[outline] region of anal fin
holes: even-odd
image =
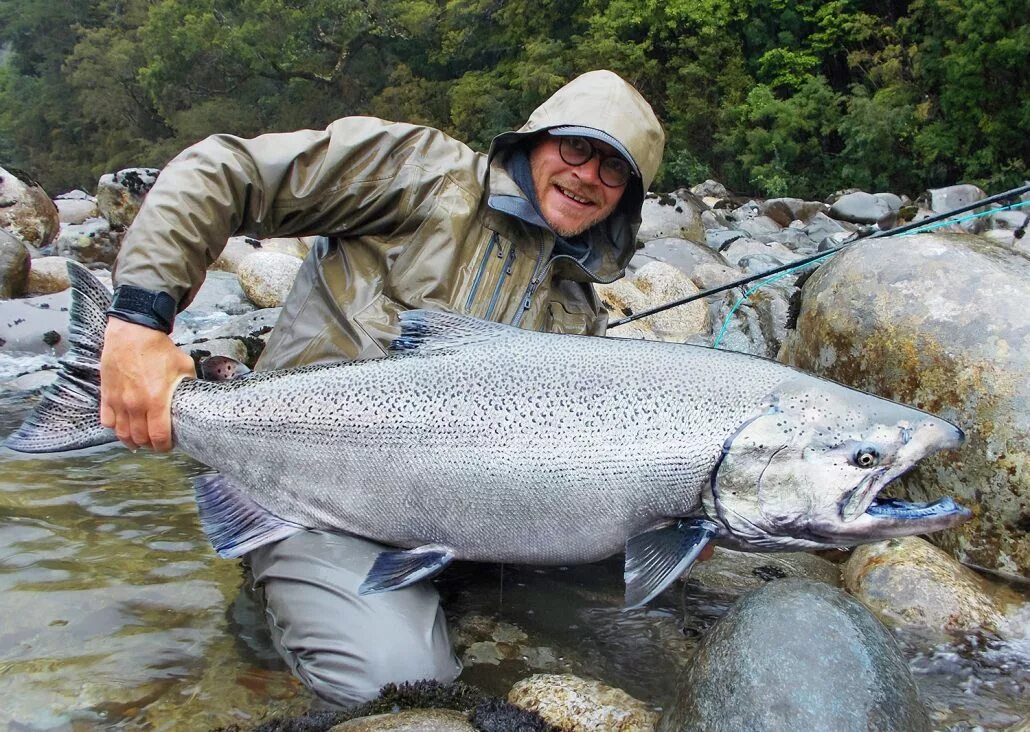
[[[282,519],[269,512],[249,498],[243,490],[219,473],[212,473],[195,478],[194,483],[197,504],[202,528],[218,554],[224,558],[233,558],[241,556],[259,547],[282,539],[304,530],[303,526]]]
[[[409,550],[386,551],[379,554],[358,590],[361,596],[399,589],[434,576],[443,570],[456,557],[452,548],[438,544],[428,544]]]
[[[639,607],[647,603],[663,591],[688,570],[707,544],[718,532],[718,524],[703,518],[680,519],[663,527],[635,536],[627,541],[626,550],[625,581],[626,585],[625,604],[627,609]]]

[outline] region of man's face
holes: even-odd
[[[559,152],[559,137],[544,135],[535,145],[529,155],[533,182],[540,209],[546,221],[556,233],[564,237],[576,236],[604,219],[614,211],[625,189],[625,185],[615,188],[604,185],[599,177],[600,156],[596,154],[582,165],[574,166],[564,162]],[[600,141],[590,141],[603,156],[616,154],[614,148]]]

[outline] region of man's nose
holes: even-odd
[[[599,172],[601,160],[596,154],[584,163],[574,168],[574,171],[579,178],[587,183],[596,184],[601,184]]]

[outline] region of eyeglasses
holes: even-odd
[[[567,165],[580,166],[588,162],[596,154],[600,160],[599,169],[599,178],[604,185],[611,188],[618,188],[626,185],[633,173],[630,163],[618,154],[607,154],[598,149],[589,139],[581,136],[560,136],[559,152],[562,159]]]

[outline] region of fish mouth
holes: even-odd
[[[946,496],[930,502],[914,502],[883,495],[880,490],[883,486],[870,485],[864,489],[861,484],[841,503],[840,514],[841,523],[821,533],[835,541],[861,538],[864,542],[927,533],[954,527],[970,519],[973,513],[950,497]]]

